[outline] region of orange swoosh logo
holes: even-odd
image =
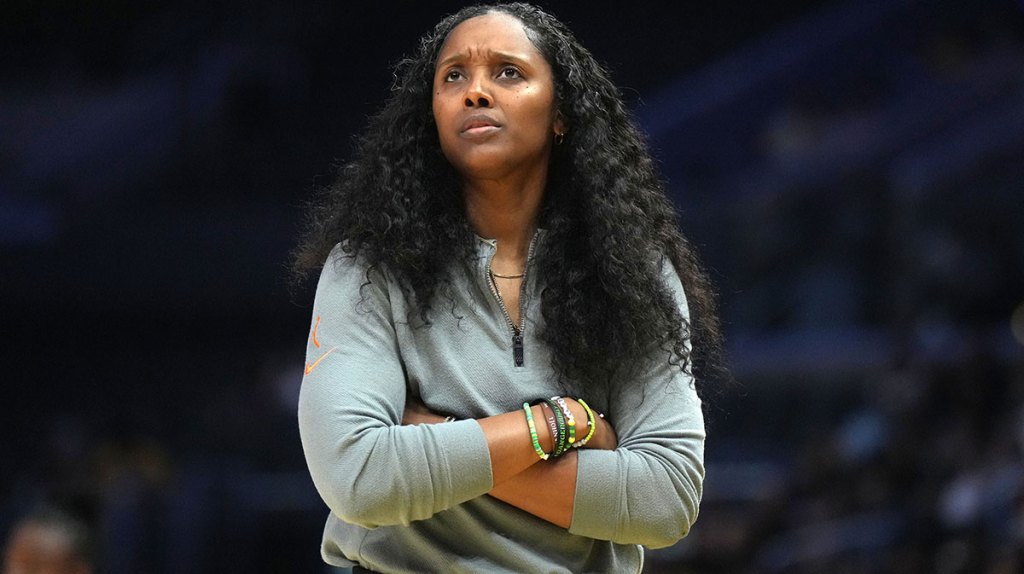
[[[320,344],[317,337],[317,332],[320,322],[321,317],[317,316],[316,320],[315,325],[312,332],[312,341],[316,348],[320,348]]]
[[[305,367],[305,375],[309,375],[326,357],[335,351],[338,347],[332,347],[318,358],[317,360],[312,363],[307,363]]]

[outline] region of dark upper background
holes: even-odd
[[[309,292],[287,292],[287,259],[301,229],[302,205],[349,151],[349,142],[387,95],[393,64],[415,49],[418,36],[463,2],[287,3],[276,1],[159,4],[122,1],[76,3],[12,1],[0,8],[0,480],[0,535],[37,500],[56,497],[83,508],[98,524],[110,571],[313,571],[322,509],[305,475],[293,414],[308,326]],[[610,70],[650,138],[690,237],[700,246],[721,290],[731,361],[744,389],[718,398],[708,466],[723,469],[709,486],[705,514],[687,545],[663,555],[662,562],[738,571],[738,564],[775,572],[809,559],[785,541],[800,527],[894,506],[921,469],[901,467],[834,490],[857,491],[882,483],[882,495],[836,502],[833,489],[792,478],[807,473],[829,484],[918,441],[959,440],[967,451],[1013,425],[1021,396],[1020,344],[1024,336],[1024,200],[1020,157],[1024,157],[1024,26],[1019,2],[722,1],[714,2],[543,1]],[[916,518],[944,515],[939,501],[868,529],[892,534],[865,546],[915,558],[962,539],[941,533],[919,548],[900,534]],[[959,483],[955,465],[922,477],[934,502]],[[806,495],[803,514],[771,519],[773,499]],[[900,434],[892,404],[907,405],[921,424]],[[989,531],[969,531],[965,565],[988,543]],[[930,421],[951,419],[957,432],[943,436]],[[1020,444],[1009,444],[1007,460],[1019,464]],[[806,472],[808,459],[837,472]]]
[[[119,313],[144,311],[161,315],[169,308],[218,313],[250,311],[255,304],[287,312],[280,290],[281,264],[294,241],[299,206],[315,183],[328,182],[334,160],[345,157],[349,141],[386,97],[393,64],[415,49],[418,36],[461,2],[310,3],[295,7],[279,2],[174,3],[169,6],[113,1],[88,4],[16,2],[0,25],[8,56],[0,64],[4,80],[3,190],[4,246],[42,264],[24,265],[4,286],[17,294],[17,309],[25,298],[59,303],[41,284],[64,293],[63,285],[75,285],[74,306]],[[705,3],[651,3],[629,11],[612,2],[563,2],[554,7],[598,58],[608,64],[634,104],[680,74],[693,70],[742,41],[821,2],[804,1],[769,7],[739,2]]]

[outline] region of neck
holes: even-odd
[[[530,242],[537,227],[537,221],[546,179],[545,173],[537,177],[500,181],[488,180],[466,181],[464,187],[467,215],[471,225],[480,236],[497,240],[498,248],[495,258],[503,269],[519,270],[524,266]]]

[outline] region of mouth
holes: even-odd
[[[492,118],[485,115],[475,115],[466,119],[462,124],[460,132],[465,135],[480,135],[490,133],[501,128],[501,124]]]

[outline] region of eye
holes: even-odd
[[[512,66],[506,66],[500,70],[499,75],[500,78],[509,79],[518,79],[522,77],[521,73],[516,67]]]
[[[451,70],[446,73],[444,77],[444,82],[453,82],[458,80],[462,78],[463,74],[458,70]]]

